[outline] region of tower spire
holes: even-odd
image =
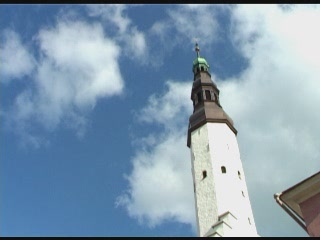
[[[200,52],[199,54],[200,50],[197,40],[195,46],[195,51],[197,52],[197,56],[199,59],[200,56]]]
[[[209,65],[204,57],[200,57],[200,48],[196,40],[195,49],[197,56],[193,63],[193,83],[190,97],[193,103],[193,112],[189,119],[189,124],[187,145],[191,150],[191,159],[194,192],[198,230],[198,236],[202,237],[221,236],[226,237],[257,236],[253,215],[246,185],[240,154],[236,137],[237,131],[233,124],[232,120],[222,108],[219,99],[219,90],[217,86],[213,81],[209,72]]]

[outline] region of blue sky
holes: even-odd
[[[212,78],[219,87],[222,107],[233,120],[238,131],[238,142],[258,233],[265,237],[308,236],[275,202],[273,194],[283,191],[318,171],[320,166],[320,134],[318,106],[320,102],[320,30],[318,26],[320,19],[319,5],[111,5],[4,5],[0,6],[0,83],[1,87],[0,190],[0,222],[1,236],[196,236],[190,153],[186,145],[188,119],[193,110],[190,95],[193,77],[192,62],[196,55],[194,51],[195,38],[199,41],[201,55],[209,62]]]

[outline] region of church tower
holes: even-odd
[[[232,120],[223,109],[219,100],[219,90],[216,84],[212,81],[207,61],[199,55],[200,49],[196,42],[196,49],[197,56],[193,63],[193,70],[194,76],[191,94],[191,99],[193,103],[193,113],[189,119],[189,124],[187,145],[191,151],[192,170],[198,230],[199,237],[216,237],[258,236],[252,211],[248,193],[237,141],[236,137],[237,132]]]

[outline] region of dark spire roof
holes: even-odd
[[[196,41],[195,51],[197,52],[197,56],[193,63],[193,67],[194,79],[191,94],[191,99],[193,102],[193,114],[190,116],[189,121],[188,139],[187,146],[190,147],[191,141],[191,132],[208,122],[222,123],[226,123],[233,132],[237,135],[237,131],[233,125],[233,121],[226,113],[222,108],[220,104],[219,95],[220,92],[216,84],[212,81],[211,76],[209,72],[209,65],[205,59],[199,55],[200,49]]]

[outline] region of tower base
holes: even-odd
[[[254,233],[255,234],[250,233],[246,233],[239,231],[241,229],[236,229],[232,227],[237,225],[236,221],[237,222],[238,220],[232,213],[228,211],[220,215],[218,219],[217,223],[214,224],[205,235],[204,237],[260,237]]]

